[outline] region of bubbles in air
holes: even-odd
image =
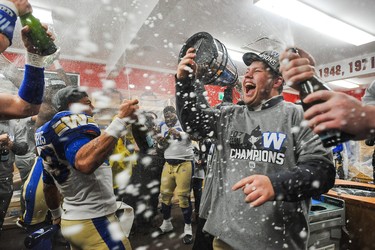
[[[112,154],[109,158],[110,161],[116,161],[114,162],[122,161],[124,157],[121,153],[117,154]]]
[[[102,79],[101,82],[102,84],[102,88],[105,89],[115,89],[116,87],[116,82],[113,80],[106,79]]]
[[[140,185],[128,184],[130,185],[127,185],[125,189],[125,193],[133,196],[138,196],[140,193]]]
[[[67,18],[67,20],[72,19],[77,17],[77,13],[73,10],[72,9],[58,6],[54,6],[54,8],[53,12],[58,16],[63,16]]]
[[[136,207],[137,211],[136,209],[136,214],[142,214],[146,209],[146,205],[144,203],[140,204],[138,203]]]
[[[106,42],[104,45],[106,49],[111,50],[114,48],[114,44],[110,42]]]
[[[299,234],[300,238],[304,238],[303,239],[307,237],[307,235],[308,235],[306,230],[303,229]]]
[[[88,105],[87,105],[80,103],[74,103],[72,104],[71,104],[69,108],[72,113],[83,113],[89,109]]]
[[[102,94],[102,92],[94,92],[92,96],[95,101],[95,108],[100,109],[110,108],[111,106],[111,98],[108,96]],[[95,98],[94,95],[94,93],[99,93],[99,95],[95,94]]]
[[[291,133],[298,133],[300,130],[301,129],[300,126],[293,126],[291,129]]]
[[[120,224],[117,222],[113,222],[108,225],[108,230],[110,234],[112,239],[116,241],[120,241],[126,237],[121,229]]]
[[[304,127],[308,126],[308,121],[307,120],[303,120],[300,125],[302,126],[300,127]]]
[[[131,174],[129,170],[126,169],[116,175],[115,178],[115,183],[118,185],[119,189],[125,189],[127,186],[130,180]]]
[[[149,249],[149,246],[140,246],[136,248],[134,249],[136,250],[145,250]]]
[[[89,40],[83,40],[78,43],[78,47],[74,50],[78,53],[86,56],[94,53],[98,52],[98,45]]]
[[[316,180],[312,182],[312,187],[315,188],[319,188],[320,186],[320,181]]]
[[[83,225],[82,224],[78,224],[76,225],[69,226],[63,227],[62,226],[61,230],[63,234],[63,235],[70,236],[75,235],[81,232],[83,228]]]
[[[94,70],[91,69],[87,69],[83,72],[86,74],[90,75],[94,74]]]
[[[148,156],[144,157],[141,159],[141,161],[142,165],[147,166],[149,166],[151,164],[152,160],[152,158]]]

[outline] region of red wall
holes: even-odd
[[[117,76],[111,76],[110,78],[116,82],[116,86],[119,91],[124,92],[128,91],[141,92],[139,93],[145,92],[147,87],[151,87],[151,90],[147,90],[152,92],[157,95],[174,96],[175,92],[174,82],[175,83],[174,74],[168,74],[146,70],[134,69],[128,69],[126,70],[121,70]],[[106,79],[106,70],[104,64],[91,63],[85,62],[60,59],[59,61],[64,70],[68,73],[75,73],[80,75],[80,86],[95,88],[102,88],[102,80]],[[209,99],[209,103],[213,106],[221,102],[218,98],[218,92],[224,92],[225,87],[207,85],[206,88]],[[24,67],[24,54],[7,53],[3,53],[9,60],[13,62],[19,67]],[[240,95],[236,90],[233,95],[235,103],[239,100]],[[54,66],[52,66],[45,70],[54,71]],[[130,88],[128,87],[132,84],[134,87]]]
[[[348,94],[356,98],[361,101],[361,99],[363,96],[365,92],[365,89],[355,89],[357,90],[345,91],[344,92],[344,93]]]
[[[117,90],[128,90],[128,83],[136,85],[133,91],[143,91],[146,86],[151,86],[153,91],[156,93],[161,93],[174,89],[174,76],[171,74],[165,74],[157,72],[135,69],[130,69],[127,74],[122,70],[119,75],[113,78],[116,83]],[[75,61],[60,59],[59,61],[64,70],[68,73],[75,73],[80,75],[80,86],[98,88],[102,88],[102,80],[106,79],[106,70],[104,64],[91,63],[87,62]],[[19,67],[24,67],[24,56],[20,54],[9,53],[5,53],[5,56]],[[52,66],[46,70],[54,71],[54,66]],[[165,88],[167,91],[163,91]]]
[[[283,92],[282,94],[284,98],[285,101],[286,99],[286,101],[294,103],[300,99],[299,96],[300,95],[296,95],[291,93]]]
[[[352,96],[361,101],[361,99],[365,92],[365,89],[355,89],[357,90],[346,91],[342,91],[342,92]],[[294,103],[300,99],[299,96],[294,94],[283,92],[283,96],[286,101],[292,102]]]
[[[117,89],[122,92],[132,91],[141,93],[146,91],[146,87],[152,87],[150,91],[157,95],[174,96],[175,92],[174,83],[174,75],[145,70],[135,69],[128,69],[126,70],[121,70],[117,76],[111,76],[110,78],[116,82]],[[66,72],[71,73],[75,73],[80,75],[80,86],[95,88],[102,88],[102,80],[107,79],[105,65],[101,64],[67,60],[62,59],[58,60]],[[205,86],[208,96],[210,105],[215,106],[221,102],[218,98],[219,92],[224,92],[225,87],[207,85]],[[4,54],[9,60],[13,62],[19,67],[24,67],[24,56],[25,55],[5,52]],[[289,93],[283,93],[284,99],[287,101],[295,103],[299,98],[299,96]],[[346,93],[355,97],[360,100],[364,93],[364,89],[360,90],[348,91]],[[235,90],[233,96],[233,102],[237,103],[240,98],[240,94]],[[51,66],[48,70],[53,71],[55,67]],[[133,88],[129,88],[130,84],[135,86]]]

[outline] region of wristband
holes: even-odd
[[[44,57],[37,54],[32,54],[34,53],[27,52],[26,55],[26,64],[32,66],[40,68],[44,68]]]
[[[13,2],[8,1],[0,0],[0,33],[4,34],[9,40],[11,46],[12,43],[13,35],[15,27],[18,14],[18,11],[16,7]]]
[[[25,65],[25,69],[24,76],[23,80],[18,92],[19,97],[31,104],[41,104],[43,100],[44,84],[45,86],[44,75],[44,69],[35,67],[29,65]]]
[[[124,120],[120,118],[116,117],[109,125],[105,130],[105,132],[111,136],[112,136],[117,139],[121,136],[121,134],[125,129],[126,124]]]
[[[59,206],[58,208],[50,210],[51,214],[53,220],[57,219],[61,217],[63,211],[61,207]]]

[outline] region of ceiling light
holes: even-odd
[[[372,35],[345,23],[313,8],[296,0],[258,0],[253,4],[259,7],[276,14],[308,27],[332,37],[357,46],[360,45],[375,41],[375,36]]]
[[[344,88],[349,89],[354,89],[359,87],[359,85],[350,81],[346,80],[335,80],[337,81],[333,81],[329,82],[329,85],[335,85],[335,86]]]
[[[33,15],[40,20],[41,23],[52,24],[53,24],[52,12],[49,10],[37,7],[33,7]]]

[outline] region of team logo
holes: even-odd
[[[270,65],[274,66],[278,63],[279,59],[278,60],[279,56],[279,53],[275,51],[267,51],[267,53],[263,53],[259,55],[263,60],[267,61]]]
[[[230,157],[232,159],[239,159],[250,160],[256,162],[267,162],[282,165],[284,162],[286,147],[285,149],[284,144],[287,138],[286,134],[278,132],[261,132],[259,125],[249,134],[242,132],[236,131],[232,131],[230,137],[230,144],[231,148]]]

